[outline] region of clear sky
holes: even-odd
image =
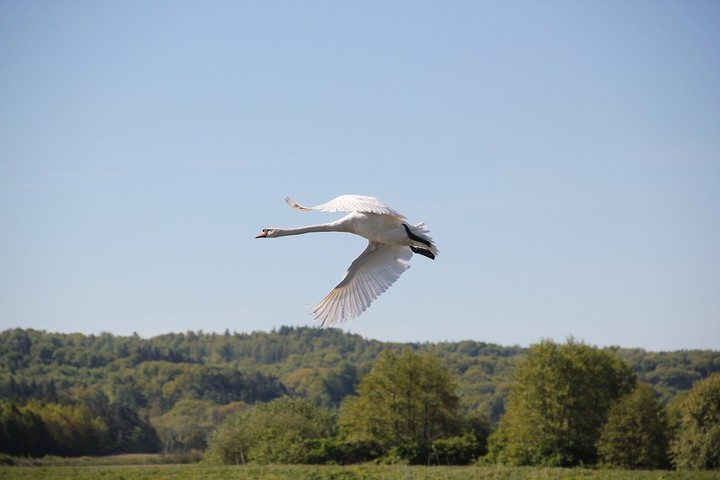
[[[69,332],[154,335],[171,332],[265,331],[284,325],[313,326],[306,305],[316,304],[340,279],[351,261],[364,249],[365,240],[346,234],[319,234],[255,241],[263,226],[287,227],[333,220],[340,215],[294,212],[282,201],[286,194],[310,206],[350,192],[378,197],[416,222],[426,220],[441,252],[436,261],[415,255],[411,269],[361,316],[341,328],[379,340],[431,342],[468,339],[516,346],[573,336],[589,344],[665,350],[720,347],[720,2],[714,1],[230,1],[5,1],[0,2],[0,330],[17,327]]]

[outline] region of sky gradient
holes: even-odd
[[[285,195],[312,206],[346,193],[376,196],[415,222],[426,221],[441,253],[435,261],[414,255],[411,269],[361,316],[341,328],[379,340],[432,342],[469,339],[509,345],[528,345],[547,338],[563,341],[570,336],[593,345],[667,350],[720,347],[720,28],[720,3],[713,1],[305,2],[55,1],[0,2],[0,271],[0,330],[17,327],[69,332],[154,335],[182,331],[265,331],[284,325],[313,325],[306,306],[316,304],[339,280],[366,240],[345,234],[319,234],[255,241],[262,227],[288,227],[330,221],[340,215],[292,211],[283,201]]]

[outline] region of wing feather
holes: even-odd
[[[285,201],[293,208],[300,211],[346,212],[360,212],[390,215],[405,219],[406,217],[379,200],[373,197],[357,195],[341,195],[332,200],[315,206],[309,207],[301,205],[290,197],[286,197]]]
[[[371,241],[366,248],[352,263],[340,283],[323,298],[312,310],[311,314],[315,316],[315,320],[321,322],[321,326],[330,326],[350,320],[358,316],[367,309],[374,300],[388,289],[410,266],[408,262],[412,256],[410,248],[402,246],[394,246]]]

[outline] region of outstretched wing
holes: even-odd
[[[379,200],[373,197],[357,195],[342,195],[325,203],[310,207],[301,205],[289,197],[285,197],[285,201],[293,208],[300,211],[305,211],[344,212],[360,212],[390,215],[405,219],[404,216]]]
[[[373,301],[390,287],[410,266],[408,262],[412,256],[412,252],[409,247],[393,246],[370,241],[366,249],[353,261],[341,282],[320,301],[312,310],[311,314],[315,316],[315,321],[320,321],[322,327],[335,325],[357,317],[368,308]]]

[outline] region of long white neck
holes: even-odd
[[[274,236],[278,237],[285,236],[297,235],[316,232],[341,232],[346,231],[339,222],[332,222],[328,223],[294,228],[277,228]]]

